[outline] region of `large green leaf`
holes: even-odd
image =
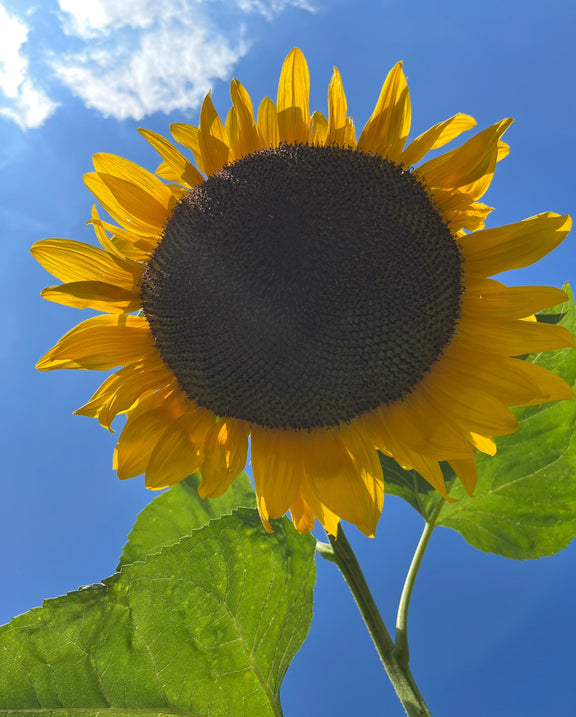
[[[102,583],[47,602],[0,628],[0,715],[71,715],[75,713],[151,715],[173,714],[182,717],[261,717],[281,715],[279,692],[283,675],[309,630],[314,580],[314,538],[297,534],[288,519],[275,522],[275,534],[266,534],[254,509],[239,509],[235,514],[218,519],[158,552],[128,566]]]
[[[240,507],[255,507],[254,491],[247,475],[242,472],[223,496],[215,499],[201,499],[196,491],[201,479],[200,474],[195,474],[156,497],[139,515],[132,530],[119,562],[118,569],[124,565],[141,559],[145,556],[158,551],[164,546],[177,542],[180,538],[205,525],[212,519],[229,513],[234,509]]]
[[[521,425],[516,433],[497,439],[498,451],[495,457],[479,456],[477,462],[479,479],[473,499],[469,497],[460,483],[456,480],[449,494],[458,500],[453,504],[443,502],[414,471],[404,471],[387,458],[384,466],[388,492],[404,498],[428,520],[439,507],[436,523],[456,530],[474,547],[507,557],[526,559],[551,555],[566,547],[576,535],[576,399],[514,410]],[[576,387],[576,350],[567,349],[538,354],[527,359],[560,374],[571,386]],[[576,311],[569,287],[563,287],[570,295],[570,301],[546,312],[542,318],[555,321],[561,316],[559,323],[574,333],[576,329]]]

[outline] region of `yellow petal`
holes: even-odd
[[[171,423],[168,428],[164,431],[151,454],[150,459],[146,468],[145,479],[146,487],[152,489],[162,489],[180,482],[190,475],[199,471],[202,460],[202,453],[199,447],[191,442],[186,427],[186,418],[182,416]]]
[[[168,427],[184,413],[185,409],[184,403],[178,395],[169,390],[163,390],[143,396],[135,407],[128,412],[127,420],[117,444],[114,455],[114,466],[121,480],[132,478],[145,472],[152,453]]]
[[[429,187],[452,188],[459,188],[481,180],[486,176],[491,177],[494,172],[498,150],[498,142],[500,137],[512,123],[513,119],[505,119],[478,133],[463,145],[425,163],[418,168],[418,173]]]
[[[138,217],[139,221],[151,227],[155,227],[160,231],[163,227],[167,218],[176,204],[175,198],[169,188],[159,179],[154,175],[133,162],[115,155],[102,153],[93,156],[94,166],[100,180],[105,184],[121,207],[132,217]]]
[[[217,422],[207,434],[204,449],[204,456],[201,468],[202,474],[202,481],[198,488],[198,492],[201,497],[218,497],[225,493],[233,482],[243,469],[246,464],[249,432],[248,423],[234,419],[226,418]]]
[[[448,462],[464,486],[469,495],[472,496],[477,482],[477,477],[476,462],[474,458],[472,458],[465,460],[451,460]]]
[[[538,405],[550,401],[572,398],[572,390],[568,384],[555,374],[535,364],[522,360],[473,351],[460,348],[457,357],[443,358],[443,368],[445,379],[457,380],[471,387],[495,396],[508,406]]]
[[[228,145],[228,138],[223,125],[214,107],[209,93],[205,98],[201,109],[199,133],[199,145],[202,158],[203,171],[208,175],[212,174],[223,166],[228,162],[230,154],[230,149]]]
[[[233,79],[231,83],[230,91],[233,105],[238,117],[239,133],[239,138],[237,143],[233,146],[235,157],[238,158],[251,153],[261,148],[261,143],[254,117],[252,103],[249,94],[243,86],[237,80]]]
[[[298,48],[294,48],[284,61],[280,76],[277,97],[277,105],[279,136],[280,140],[287,143],[308,142],[310,131],[309,92],[310,84],[308,68],[303,54]]]
[[[356,457],[356,463],[336,432],[331,430],[317,430],[307,435],[302,445],[304,467],[309,486],[318,500],[337,516],[352,523],[368,536],[374,535],[381,508],[381,492],[376,477],[370,474],[360,455]]]
[[[401,161],[404,166],[410,166],[415,164],[423,158],[429,151],[439,148],[458,136],[463,132],[468,130],[476,125],[476,120],[470,116],[459,113],[445,121],[434,126],[413,140],[402,154]]]
[[[111,284],[130,292],[136,291],[144,267],[128,259],[122,259],[94,246],[71,240],[59,239],[45,239],[35,243],[30,250],[35,259],[49,272],[62,282],[72,282],[95,281]]]
[[[301,492],[299,492],[290,507],[290,511],[294,525],[298,531],[303,534],[309,532],[314,528],[315,522],[315,515],[313,510],[306,502]]]
[[[117,286],[95,281],[83,281],[48,287],[42,290],[41,296],[50,301],[80,309],[89,308],[108,313],[118,314],[136,312],[141,307],[141,300],[138,292],[130,291]]]
[[[37,363],[38,370],[50,370],[62,368],[70,368],[97,370],[106,370],[121,365],[133,363],[155,351],[153,340],[146,319],[142,317],[127,315],[101,315],[89,319],[79,324],[61,338],[58,343]]]
[[[129,259],[136,262],[146,261],[157,245],[159,238],[158,233],[151,237],[145,237],[129,232],[124,229],[101,220],[98,215],[96,205],[92,205],[91,218],[87,223],[92,225],[96,236],[100,244],[108,253],[121,259]],[[113,237],[108,237],[107,231],[111,233]]]
[[[425,400],[421,393],[416,391],[407,397],[406,403],[398,401],[362,416],[362,424],[372,437],[379,450],[386,450],[391,453],[389,436],[392,431],[394,435],[394,441],[438,460],[444,460],[448,457],[466,457],[473,454],[473,448],[468,439],[446,422]]]
[[[549,351],[567,348],[576,348],[576,343],[570,332],[564,327],[552,324],[528,321],[499,319],[491,317],[489,321],[482,321],[478,319],[471,321],[462,321],[459,326],[458,332],[466,346],[470,349],[483,351],[488,346],[491,352],[500,353],[506,356],[517,356],[544,351]]]
[[[97,418],[100,424],[112,432],[111,425],[116,415],[127,411],[145,394],[151,391],[168,387],[175,387],[175,379],[158,357],[132,364],[116,372],[106,379],[87,404],[78,409],[73,413],[80,415]]]
[[[402,68],[402,62],[398,62],[390,71],[384,83],[377,103],[373,113],[363,130],[358,142],[358,148],[366,152],[376,153],[395,161],[399,161],[410,129],[411,117],[411,108],[408,87]]]
[[[269,97],[265,97],[260,104],[258,111],[258,115],[257,122],[263,148],[264,147],[276,147],[279,143],[279,139],[278,120],[276,106]]]
[[[335,537],[337,536],[340,517],[320,501],[313,491],[307,478],[304,475],[301,491],[303,500],[310,510],[317,518],[328,534]]]
[[[184,155],[180,152],[167,140],[160,135],[150,130],[139,128],[138,130],[143,137],[153,146],[162,157],[164,161],[157,170],[156,174],[161,177],[170,181],[175,181],[185,185],[191,187],[203,182],[204,178],[192,164],[188,161]]]
[[[473,196],[460,190],[434,190],[431,193],[436,204],[440,210],[442,215],[448,223],[449,227],[453,233],[457,233],[462,229],[469,231],[477,231],[483,229],[487,217],[493,208],[489,206],[475,201]]]
[[[349,116],[346,121],[343,146],[350,147],[356,149],[357,145],[355,133],[355,128],[353,119]]]
[[[337,68],[334,68],[328,91],[328,131],[327,142],[330,144],[336,144],[340,146],[344,146],[346,137],[347,110],[347,102],[342,83],[340,74]]]
[[[524,220],[520,222],[478,232],[460,238],[459,242],[465,262],[465,272],[467,277],[486,276],[531,265],[550,252],[560,244],[571,229],[571,218],[567,215],[561,216],[554,213],[546,212]]]
[[[295,500],[301,485],[303,474],[301,438],[299,432],[281,429],[269,430],[254,426],[252,430],[251,449],[252,464],[259,511],[267,520],[281,517]]]
[[[329,127],[328,126],[328,121],[322,113],[318,111],[315,111],[312,116],[311,121],[311,140],[314,145],[322,145],[327,144]]]
[[[206,174],[203,163],[202,155],[200,147],[200,129],[191,125],[180,123],[174,123],[170,125],[170,130],[175,140],[192,151],[198,169]]]
[[[501,318],[525,318],[542,310],[565,302],[568,298],[564,291],[555,287],[535,286],[529,286],[509,287],[496,281],[488,279],[478,279],[468,282],[462,306],[463,314],[468,315],[473,319],[496,315]]]
[[[232,153],[235,154],[234,149],[240,138],[240,130],[238,118],[238,114],[235,108],[231,107],[227,115],[225,123],[225,129],[229,145],[232,149]]]
[[[430,381],[425,388],[421,388],[433,403],[442,407],[440,412],[449,414],[462,428],[466,432],[473,431],[482,435],[503,435],[511,433],[517,430],[518,424],[517,419],[498,398],[470,386],[455,377],[451,380],[436,380],[434,384]]]

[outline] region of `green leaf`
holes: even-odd
[[[147,555],[159,551],[163,546],[175,543],[184,535],[189,535],[192,531],[205,525],[212,519],[231,513],[233,509],[240,507],[255,507],[255,495],[249,479],[245,473],[241,473],[224,495],[219,498],[201,499],[196,491],[201,479],[200,474],[195,474],[156,497],[139,515],[128,539],[119,562],[118,569],[125,565],[142,559]]]
[[[277,717],[282,714],[279,699],[280,685],[286,670],[308,632],[312,611],[312,593],[314,582],[314,538],[297,534],[288,519],[275,522],[275,534],[266,534],[254,509],[240,509],[230,516],[220,518],[156,553],[129,565],[103,583],[51,600],[0,628],[0,715],[71,715],[78,712],[149,715],[175,714],[181,717]]]
[[[517,432],[497,439],[498,451],[495,457],[480,455],[477,460],[479,481],[473,498],[469,497],[459,481],[455,481],[450,493],[458,502],[447,504],[411,471],[404,471],[397,466],[393,471],[385,469],[388,492],[404,498],[429,521],[437,506],[440,510],[435,524],[455,529],[475,548],[512,558],[528,559],[551,555],[566,547],[576,535],[576,443],[574,430],[576,423],[576,400],[515,409],[520,425]],[[572,387],[576,387],[576,350],[566,349],[534,355],[528,359],[562,376]],[[576,312],[570,287],[564,286],[571,300],[542,313],[542,318],[550,316],[572,332],[576,332]]]

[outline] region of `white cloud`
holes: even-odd
[[[168,112],[198,106],[215,79],[224,79],[229,76],[236,61],[246,52],[247,45],[241,40],[233,47],[228,39],[213,34],[209,29],[195,22],[194,25],[177,28],[162,26],[140,36],[134,48],[125,42],[107,50],[88,48],[84,52],[58,59],[53,66],[60,80],[89,107],[97,110],[107,117],[139,119],[156,111]]]
[[[89,107],[108,117],[140,119],[151,113],[195,109],[216,80],[230,77],[237,62],[248,50],[251,40],[251,19],[258,17],[272,21],[289,6],[312,12],[311,0],[58,0],[59,11],[50,18],[61,30],[43,37],[41,52],[35,42],[35,58],[44,62],[44,82],[57,80]],[[0,88],[9,101],[0,113],[18,123],[22,128],[39,127],[55,110],[57,105],[33,79],[30,70],[30,57],[24,55],[30,28],[23,20],[9,15],[0,4]]]
[[[15,122],[23,129],[40,127],[47,118],[53,114],[58,105],[47,96],[43,89],[36,85],[30,74],[29,60],[25,54],[29,31],[28,25],[20,19],[11,15],[0,4],[0,93],[0,114]]]

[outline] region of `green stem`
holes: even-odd
[[[415,552],[412,559],[403,588],[398,608],[396,622],[395,645],[395,653],[398,660],[407,666],[409,662],[409,650],[407,629],[408,613],[411,598],[415,582],[423,557],[431,536],[436,524],[436,521],[444,505],[444,501],[440,501],[433,512],[431,516],[426,522]],[[452,483],[448,485],[451,487]]]
[[[392,640],[377,608],[356,557],[346,537],[340,523],[337,538],[328,535],[333,553],[333,561],[336,562],[346,581],[358,606],[383,665],[406,712],[409,717],[432,717],[406,663],[399,660]],[[319,544],[324,546],[317,551],[328,559],[326,544]]]
[[[416,577],[425,551],[431,536],[434,529],[434,524],[426,522],[408,572],[403,588],[397,612],[395,642],[395,652],[398,660],[404,664],[408,665],[409,659],[409,650],[407,632],[407,623],[409,606]]]

